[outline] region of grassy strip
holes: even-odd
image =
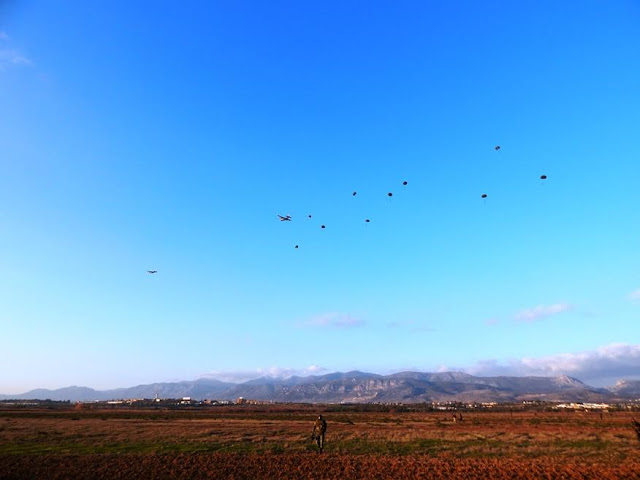
[[[280,454],[296,452],[316,451],[315,445],[310,442],[254,442],[250,441],[232,442],[143,443],[114,443],[96,444],[62,441],[54,443],[46,443],[34,441],[24,441],[0,445],[0,455],[74,454],[78,455],[99,454],[126,454],[130,453],[147,454],[187,453],[209,452],[257,454]],[[375,454],[402,455],[411,455],[415,454],[436,456],[443,453],[455,453],[467,457],[489,457],[502,456],[501,452],[508,450],[503,442],[492,440],[447,441],[438,439],[423,439],[406,442],[376,441],[356,438],[327,443],[325,450],[331,453],[340,453],[356,455]]]
[[[37,443],[17,443],[1,446],[0,455],[70,455],[115,454],[152,454],[199,453],[216,452],[220,453],[267,454],[281,454],[293,450],[283,443],[273,443],[262,445],[254,445],[246,443],[197,443],[166,443],[162,444],[156,443],[120,443],[96,445],[92,445],[73,443],[61,443],[53,445],[45,445]]]

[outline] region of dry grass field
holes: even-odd
[[[356,408],[296,406],[229,406],[203,409],[66,409],[0,408],[0,479],[18,479],[205,478],[335,478],[344,479],[367,478],[453,478],[476,479],[548,478],[585,479],[640,479],[640,443],[630,425],[631,414],[626,412],[606,414],[571,412],[463,412],[463,421],[453,422],[450,412],[362,411]],[[318,455],[310,438],[314,417],[321,410],[328,422],[325,452]]]

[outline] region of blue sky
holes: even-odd
[[[231,379],[356,369],[384,373],[401,370],[462,370],[478,374],[569,374],[594,384],[611,384],[618,378],[640,378],[640,149],[637,132],[640,121],[640,7],[633,1],[507,2],[204,2],[174,3],[6,2],[0,9],[0,347],[12,367],[1,370],[0,393],[19,393],[32,388],[80,385],[102,388],[212,376]],[[293,222],[279,222],[276,214],[291,214]]]

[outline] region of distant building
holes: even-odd
[[[585,409],[583,410],[596,409],[605,410],[611,408],[611,405],[602,403],[601,404],[593,403],[570,403],[568,404],[558,404],[556,408],[569,409]]]

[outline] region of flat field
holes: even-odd
[[[463,420],[454,422],[451,412],[423,412],[400,409],[375,410],[362,407],[276,405],[272,406],[233,406],[174,410],[126,408],[105,409],[41,408],[0,408],[0,479],[104,479],[151,478],[210,479],[299,478],[375,479],[452,478],[477,479],[640,479],[640,444],[630,424],[632,414],[627,412],[598,413],[541,411],[535,412],[462,412]],[[325,452],[319,455],[310,437],[314,419],[320,411],[328,422]]]

